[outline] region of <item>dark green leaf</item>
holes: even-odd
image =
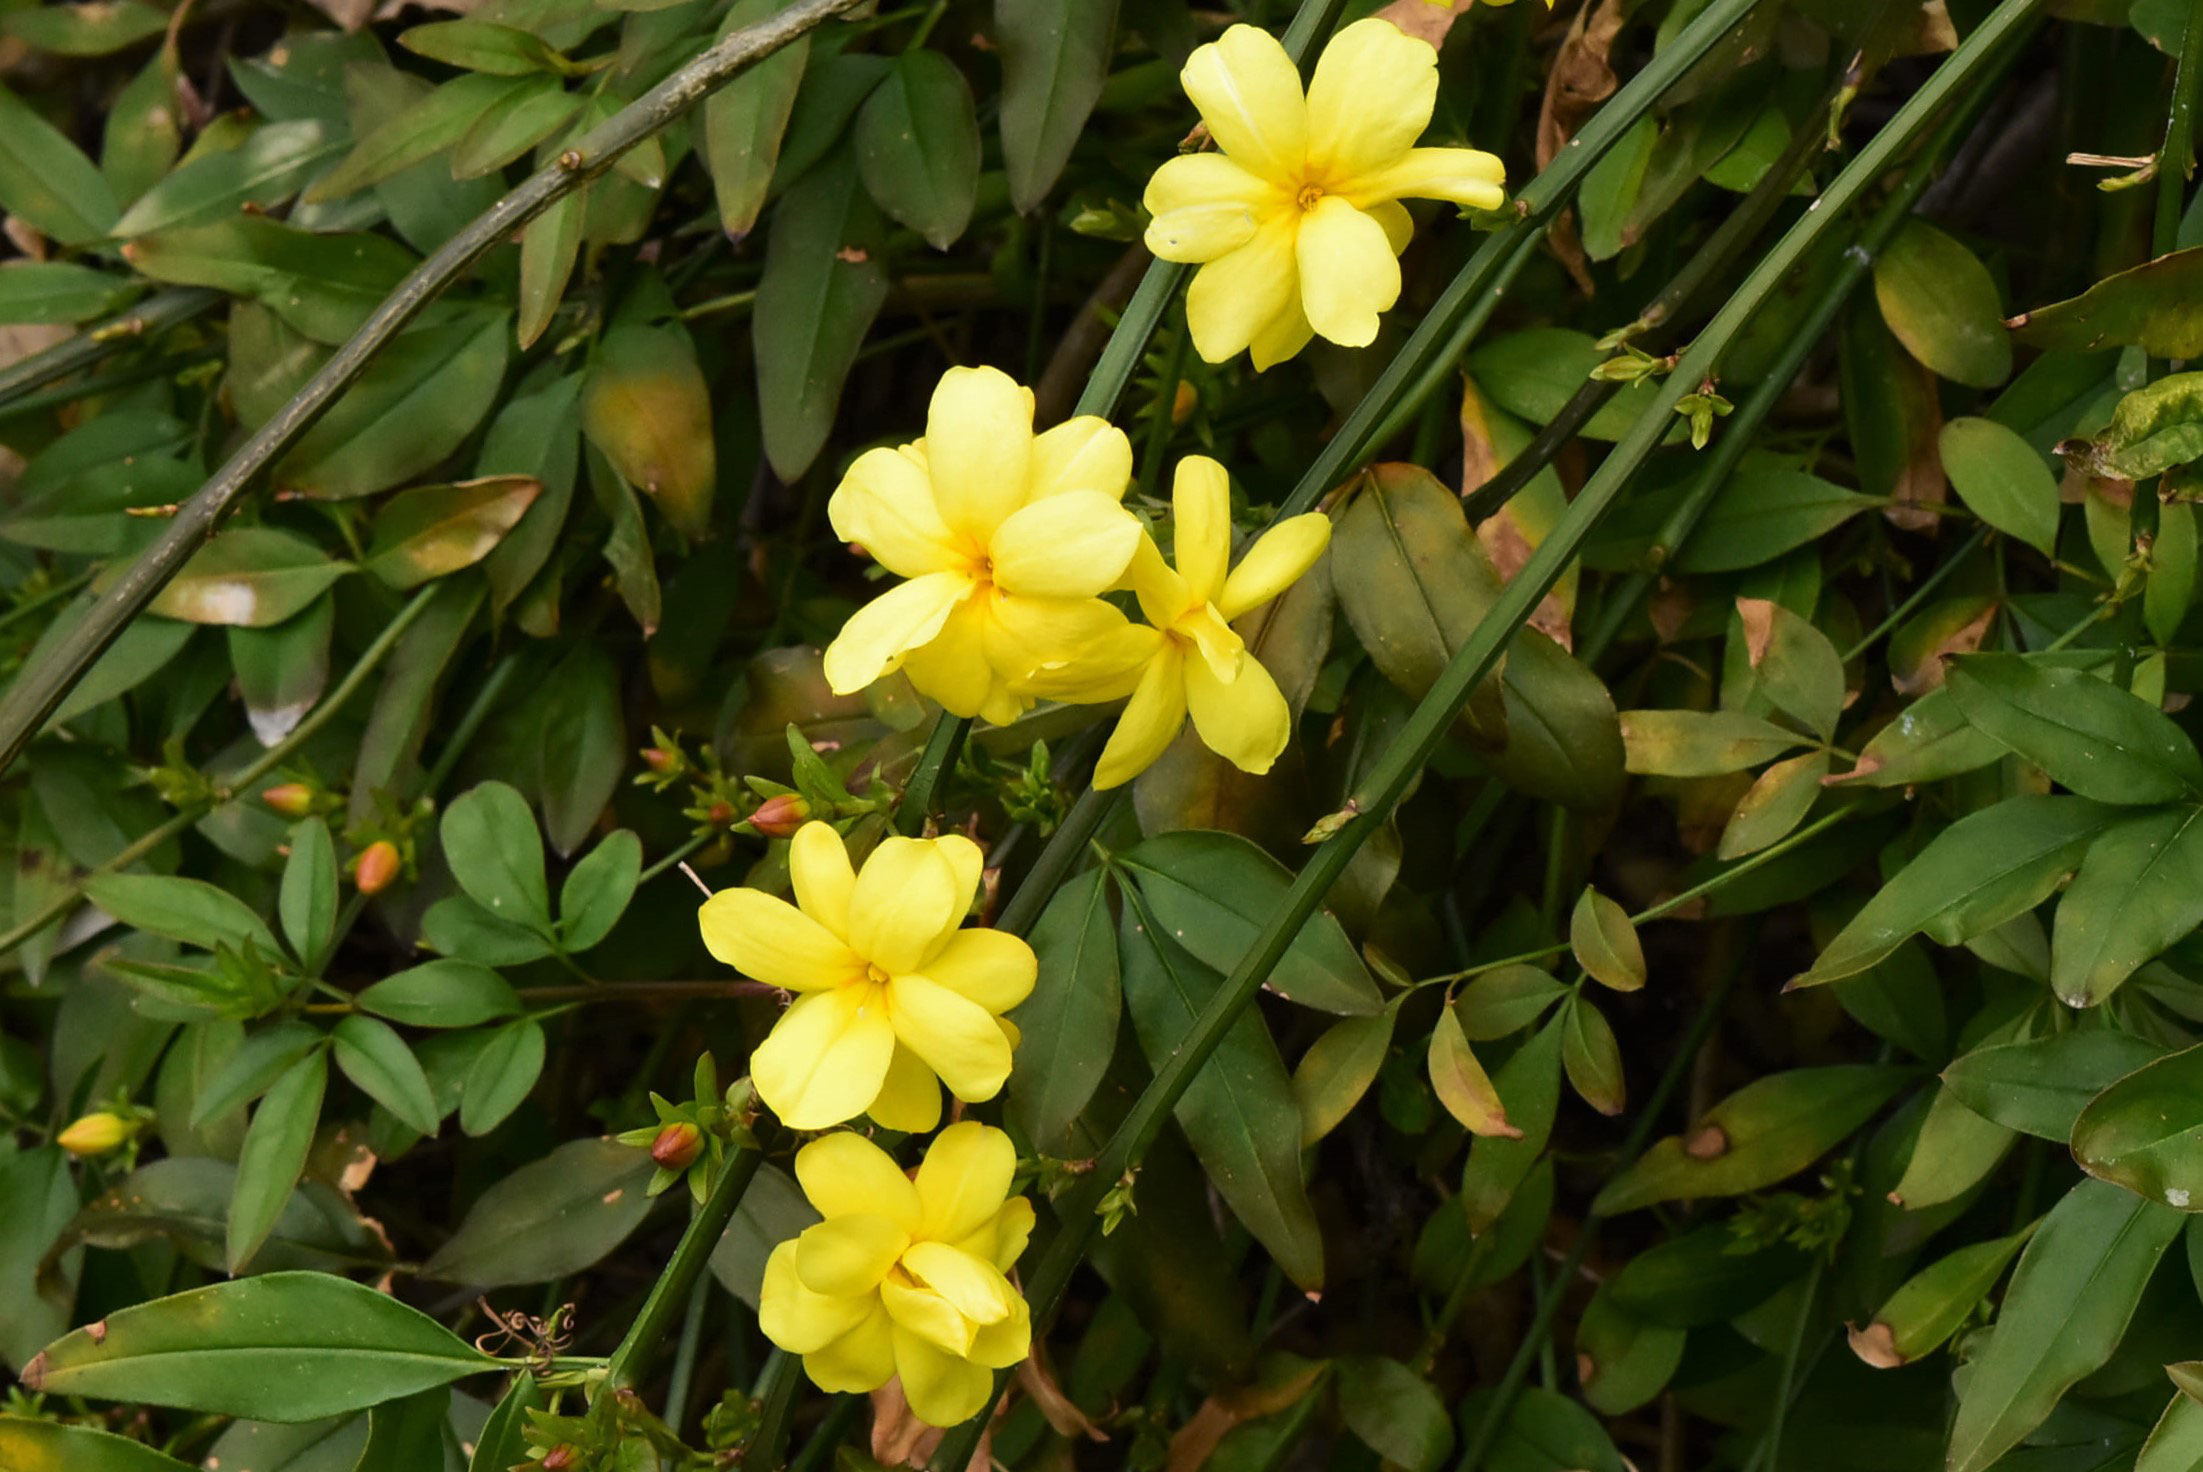
[[[2045,771],[2060,785],[2096,801],[2138,805],[2171,802],[2203,794],[2203,763],[2188,735],[2146,700],[2082,670],[2031,663],[2020,656],[1977,656],[1954,663],[1947,682],[1967,720]]]
[[[2053,557],[2060,515],[2057,481],[2042,456],[2017,433],[1988,418],[1960,418],[1947,422],[1937,441],[1942,464],[1958,496],[1984,523],[2029,545]]]
[[[1030,212],[1041,202],[1060,175],[1101,92],[1113,50],[1118,0],[1066,0],[1060,4],[1033,6],[1014,0],[996,0],[994,40],[1002,56],[1003,72],[1000,125],[1012,203],[1021,212]]]
[[[906,51],[858,112],[853,139],[860,174],[875,203],[891,218],[921,234],[936,249],[945,250],[964,233],[975,205],[981,157],[981,141],[970,88],[958,68],[937,52]]]
[[[204,949],[257,947],[262,955],[272,959],[279,950],[275,937],[258,914],[234,896],[202,880],[146,874],[106,874],[86,880],[87,895],[122,924]]]
[[[1570,947],[1577,962],[1591,978],[1621,993],[1640,990],[1648,978],[1644,955],[1634,924],[1618,903],[1589,886],[1581,893],[1570,917]]]
[[[66,245],[83,245],[106,236],[121,212],[108,183],[78,148],[13,92],[0,85],[0,134],[8,138],[8,146],[0,151],[0,208]]]
[[[441,1116],[420,1065],[401,1037],[383,1021],[355,1013],[340,1020],[333,1031],[334,1057],[346,1076],[407,1126],[425,1135],[434,1135]]]
[[[542,793],[546,834],[560,856],[570,855],[585,841],[619,785],[628,750],[616,665],[602,647],[591,643],[577,648],[553,670],[543,722]],[[537,911],[523,917],[531,922]]]
[[[160,281],[213,287],[260,303],[289,326],[317,343],[341,344],[418,263],[413,254],[384,236],[366,233],[318,234],[250,213],[194,227],[169,229],[134,240],[127,251],[130,263],[144,275]]]
[[[2052,942],[2051,983],[2060,998],[2075,1009],[2098,1005],[2137,969],[2203,924],[2203,810],[2185,806],[2136,816],[2101,834],[2088,849],[2073,882],[2059,902]]]
[[[426,1275],[483,1288],[549,1281],[588,1269],[627,1238],[648,1214],[652,1201],[644,1192],[654,1169],[648,1151],[602,1138],[571,1141],[506,1176],[481,1196],[453,1236],[422,1267]]]
[[[334,499],[365,495],[391,487],[437,465],[467,438],[492,407],[509,357],[510,320],[505,313],[470,311],[408,329],[377,357],[363,375],[299,441],[275,469],[278,483],[314,496]]]
[[[460,1122],[467,1135],[480,1136],[497,1127],[528,1097],[542,1071],[546,1044],[542,1027],[531,1018],[524,1017],[500,1026],[470,1065],[461,1084]]]
[[[1875,498],[1747,453],[1737,471],[1725,480],[1690,537],[1682,544],[1673,563],[1678,570],[1694,573],[1723,572],[1758,566],[1828,535],[1851,518],[1879,504]]]
[[[604,939],[624,913],[640,879],[642,860],[641,841],[631,830],[621,829],[608,835],[574,866],[562,883],[559,902],[559,928],[563,949],[573,953],[586,951]]]
[[[2203,1086],[2203,1048],[2190,1048],[2155,1060],[2116,1080],[2086,1103],[2071,1129],[2073,1158],[2093,1176],[2183,1211],[2203,1211]]]
[[[112,226],[111,234],[125,238],[228,220],[249,206],[263,208],[294,194],[312,173],[344,151],[348,139],[318,120],[301,120],[260,125],[237,147],[215,152],[197,151],[137,200]]]
[[[1059,887],[1030,933],[1030,941],[1039,963],[1034,992],[1011,1014],[1022,1035],[1008,1085],[1010,1108],[1027,1136],[1046,1150],[1057,1147],[1085,1108],[1109,1066],[1118,1036],[1122,1005],[1115,924],[1110,915],[1106,872],[1094,867]]]
[[[1301,1118],[1303,1147],[1311,1147],[1337,1127],[1367,1093],[1387,1057],[1396,1022],[1396,1011],[1390,1007],[1370,1017],[1347,1017],[1331,1025],[1306,1052],[1292,1073],[1292,1092]]]
[[[882,240],[877,212],[861,186],[853,161],[842,156],[818,168],[788,193],[775,212],[757,292],[753,329],[765,450],[777,475],[792,482],[815,460],[834,422],[843,384],[864,337],[885,298],[888,284],[879,256]]]
[[[198,1130],[261,1095],[310,1051],[322,1045],[324,1036],[319,1030],[297,1019],[286,1019],[248,1037],[225,1062],[193,1103],[189,1123]]]
[[[2074,1122],[2088,1101],[2111,1083],[2160,1057],[2166,1050],[2158,1044],[2109,1028],[2091,1028],[2028,1041],[2001,1042],[1975,1049],[1955,1060],[1944,1072],[1945,1084],[1968,1108],[2001,1126],[2047,1139],[2064,1142],[2072,1133]]]
[[[509,1472],[510,1468],[526,1461],[530,1455],[525,1434],[529,1425],[527,1412],[544,1407],[545,1398],[532,1372],[523,1369],[515,1377],[486,1422],[468,1464],[468,1472]]]
[[[42,51],[61,56],[82,57],[106,56],[164,31],[170,19],[163,11],[140,0],[93,0],[89,3],[67,3],[15,9],[0,17],[0,34]]]
[[[399,44],[417,54],[464,70],[502,76],[521,76],[539,72],[563,71],[563,59],[535,34],[516,27],[483,20],[463,19],[415,25],[398,35]]]
[[[317,545],[295,534],[268,527],[245,526],[216,534],[157,594],[148,608],[156,614],[190,623],[264,628],[285,622],[303,611],[338,579],[353,569],[349,563],[332,560]]]
[[[325,822],[316,817],[293,825],[288,836],[289,852],[282,875],[278,914],[294,955],[311,965],[333,938],[338,905],[338,872],[333,842]]]
[[[547,934],[551,929],[550,904],[541,843],[532,811],[519,792],[506,783],[491,781],[474,786],[446,807],[439,828],[448,864],[465,894],[496,916]]]
[[[719,211],[721,227],[730,238],[739,239],[748,234],[764,204],[779,158],[781,144],[804,77],[809,51],[807,34],[749,67],[707,99],[704,105],[702,138]],[[720,35],[763,19],[777,9],[777,0],[737,0],[722,22]]]
[[[517,1014],[522,1007],[517,993],[494,971],[465,961],[439,960],[412,967],[375,983],[356,995],[356,1004],[364,1010],[411,1026],[444,1028],[463,1027]]]
[[[68,262],[11,261],[0,265],[0,324],[79,323],[114,312],[138,293],[137,288],[126,279]]]
[[[268,1089],[255,1110],[241,1149],[225,1235],[225,1260],[234,1275],[255,1255],[281,1214],[305,1164],[319,1120],[327,1079],[327,1053],[317,1047],[290,1065]],[[153,1395],[134,1392],[132,1398],[154,1399]],[[263,1414],[238,1409],[234,1414]]]
[[[1347,1427],[1389,1464],[1418,1472],[1437,1472],[1453,1447],[1453,1433],[1447,1406],[1432,1385],[1398,1360],[1373,1355],[1348,1357],[1338,1363],[1339,1407]]]
[[[283,623],[265,628],[230,625],[227,638],[231,663],[254,735],[265,746],[273,746],[291,733],[318,701],[326,689],[329,670],[329,648],[335,624],[335,599],[323,596]]]
[[[2188,359],[2203,355],[2203,315],[2196,306],[2203,297],[2203,247],[2176,251],[2135,267],[2102,277],[2077,297],[2020,314],[2011,324],[2019,340],[2038,347],[2082,352],[2112,346],[2138,346],[2152,357]]]

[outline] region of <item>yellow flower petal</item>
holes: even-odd
[[[995,584],[1014,596],[1067,599],[1090,598],[1111,587],[1124,572],[1143,533],[1139,521],[1112,496],[1093,490],[1070,490],[1026,505],[1004,521],[988,544]]]
[[[1038,435],[1034,440],[1028,503],[1075,490],[1095,491],[1120,501],[1128,488],[1132,471],[1132,453],[1127,435],[1103,419],[1091,415],[1075,417]]]
[[[1301,170],[1307,149],[1308,115],[1299,73],[1279,41],[1268,32],[1245,24],[1232,26],[1216,41],[1194,49],[1181,73],[1182,83],[1220,149],[1236,163],[1260,177],[1283,184]]]
[[[1224,620],[1213,605],[1205,604],[1181,617],[1174,626],[1174,632],[1191,640],[1200,658],[1188,662],[1205,665],[1215,680],[1228,684],[1236,678],[1245,659],[1244,641]]]
[[[1030,1352],[1030,1310],[1025,1301],[1019,1297],[1009,1316],[1000,1322],[984,1326],[975,1334],[968,1356],[976,1364],[992,1369],[1009,1368],[1023,1360]]]
[[[942,1242],[917,1242],[902,1257],[902,1267],[922,1286],[940,1294],[976,1326],[991,1325],[1009,1317],[1017,1294],[998,1269],[974,1256]]]
[[[929,1065],[960,1100],[979,1103],[998,1094],[1011,1068],[1012,1051],[992,1015],[975,1002],[920,974],[897,975],[888,986],[889,1010],[896,1037]]]
[[[903,837],[889,837],[872,850],[857,878],[850,909],[850,941],[853,948],[875,967],[891,976],[916,970],[944,934],[960,925],[970,903],[970,892],[958,893],[956,871],[931,842]]]
[[[1187,583],[1164,558],[1152,539],[1144,539],[1136,551],[1121,584],[1134,592],[1144,617],[1158,628],[1167,628],[1176,618],[1196,601]]]
[[[753,889],[734,887],[715,892],[699,909],[699,924],[706,947],[721,962],[770,985],[796,991],[818,991],[837,987],[862,975],[864,960],[825,925],[787,902]]]
[[[824,654],[823,666],[830,688],[837,694],[855,694],[900,665],[905,655],[926,645],[938,635],[956,607],[975,590],[973,580],[959,573],[936,572],[906,582],[876,598],[852,615]]]
[[[839,937],[846,938],[849,904],[855,878],[843,838],[829,823],[814,821],[804,824],[792,838],[788,857],[789,871],[797,902],[803,912]]]
[[[931,399],[924,448],[936,504],[948,526],[984,545],[998,525],[1027,499],[1033,438],[1031,394],[998,369],[952,367],[943,375]]]
[[[945,1297],[899,1270],[882,1281],[879,1300],[896,1328],[910,1333],[952,1355],[961,1356],[968,1350],[977,1327]]]
[[[1068,657],[1051,662],[1020,681],[1021,688],[1044,699],[1089,704],[1122,700],[1134,690],[1147,663],[1161,646],[1162,634],[1150,627],[1120,619],[1105,637],[1085,643]]]
[[[1174,527],[1173,561],[1188,590],[1191,601],[1212,602],[1222,587],[1229,562],[1232,536],[1229,479],[1223,466],[1208,456],[1188,455],[1179,461],[1174,474],[1172,503]]]
[[[1358,177],[1393,162],[1414,144],[1430,122],[1437,94],[1437,53],[1429,43],[1407,35],[1390,22],[1373,16],[1345,27],[1325,46],[1311,78],[1307,96],[1310,173],[1324,182]]]
[[[983,631],[985,660],[1015,691],[1028,691],[1036,679],[1105,651],[1127,623],[1121,611],[1097,598],[1035,598],[996,593],[988,603],[990,617]]]
[[[828,503],[829,518],[837,535],[846,542],[860,544],[873,559],[903,578],[957,569],[964,561],[955,537],[937,511],[927,474],[913,459],[894,449],[874,448],[853,461]]]
[[[920,1240],[957,1243],[992,1222],[1003,1207],[1015,1173],[1017,1150],[1006,1132],[969,1120],[952,1125],[933,1141],[915,1175],[914,1187],[920,1207],[920,1226],[913,1236]]]
[[[1331,522],[1323,513],[1310,512],[1284,520],[1261,535],[1231,572],[1216,603],[1221,616],[1231,621],[1277,597],[1307,572],[1322,555],[1330,540]]]
[[[1187,661],[1185,689],[1190,714],[1202,742],[1241,769],[1257,775],[1268,771],[1289,740],[1291,721],[1289,708],[1273,679],[1259,661],[1250,657],[1243,661],[1236,679],[1228,683],[1218,681],[1201,661]]]
[[[842,1130],[806,1144],[795,1156],[794,1171],[808,1201],[826,1218],[857,1214],[885,1215],[909,1234],[919,1231],[924,1217],[915,1185],[886,1152],[859,1134]]]
[[[803,1358],[806,1373],[819,1388],[832,1392],[867,1393],[887,1383],[895,1373],[891,1320],[875,1298],[866,1317],[845,1336]]]
[[[1031,994],[1037,975],[1037,959],[1030,945],[1019,937],[993,929],[965,929],[956,933],[944,950],[927,962],[923,974],[999,1016],[1020,1004]]]
[[[948,865],[954,878],[955,892],[963,899],[967,914],[972,903],[978,898],[984,873],[985,853],[976,842],[961,833],[948,833],[931,840],[936,852]],[[925,956],[925,963],[929,968],[931,963],[964,932],[952,927],[941,932]],[[966,916],[959,914],[959,926]]]
[[[1264,222],[1246,244],[1200,267],[1187,291],[1187,318],[1194,345],[1206,362],[1225,362],[1244,349],[1280,316],[1299,291],[1295,243],[1302,215]]]
[[[865,1113],[882,1128],[919,1135],[931,1131],[938,1125],[942,1112],[940,1083],[923,1061],[898,1043],[893,1053],[885,1081]]]
[[[1256,332],[1249,344],[1250,361],[1257,373],[1297,355],[1312,339],[1314,334],[1296,293],[1285,305],[1279,314]]]
[[[859,983],[801,997],[779,1019],[768,1036],[751,1054],[750,1071],[760,1097],[789,1128],[804,1130],[823,1129],[861,1115],[878,1094],[886,1075],[896,1039],[879,988]]]
[[[871,1294],[910,1244],[910,1239],[896,1223],[885,1216],[869,1213],[832,1217],[806,1228],[797,1238],[796,1268],[800,1282],[813,1292],[834,1298]]]
[[[1258,176],[1220,153],[1200,153],[1177,156],[1165,162],[1151,177],[1142,202],[1153,217],[1145,235],[1150,250],[1161,259],[1184,262],[1207,262],[1246,242],[1264,215],[1292,205],[1283,188]]]
[[[1381,224],[1337,195],[1327,195],[1303,216],[1298,236],[1297,257],[1302,308],[1317,335],[1345,346],[1366,346],[1376,339],[1380,314],[1397,302],[1401,281],[1399,266]]]
[[[1007,1200],[992,1225],[993,1249],[989,1258],[1005,1273],[1024,1251],[1036,1222],[1035,1209],[1027,1198],[1021,1196]]]
[[[994,1383],[991,1371],[932,1344],[898,1323],[893,1330],[894,1359],[905,1397],[914,1416],[926,1424],[941,1428],[953,1427],[987,1410],[993,1397]]]
[[[1379,199],[1426,198],[1445,200],[1468,208],[1495,209],[1505,203],[1503,160],[1476,149],[1418,147],[1382,169],[1354,179],[1340,191],[1350,201],[1365,208]]]
[[[904,656],[901,669],[916,689],[956,716],[981,717],[1000,725],[1016,717],[1024,706],[987,661],[985,643],[990,604],[995,596],[991,591],[959,603],[930,642]]]
[[[1166,646],[1146,668],[1097,763],[1093,783],[1098,788],[1112,788],[1132,779],[1154,762],[1180,730],[1186,718],[1185,671],[1188,663],[1176,646]]]
[[[798,1242],[792,1239],[778,1244],[767,1259],[759,1301],[759,1326],[771,1341],[791,1353],[809,1354],[822,1349],[847,1334],[879,1310],[877,1295],[869,1292],[857,1297],[828,1297],[804,1286],[797,1271]]]
[[[1415,226],[1412,216],[1404,205],[1392,198],[1362,202],[1356,202],[1356,206],[1376,220],[1384,231],[1393,254],[1398,257],[1412,241]]]

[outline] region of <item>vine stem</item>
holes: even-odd
[[[12,406],[20,397],[100,361],[125,343],[141,340],[203,314],[222,300],[221,293],[205,288],[189,287],[159,291],[127,312],[0,370],[0,406]]]
[[[788,8],[752,26],[729,33],[527,179],[415,268],[306,384],[235,453],[169,520],[164,532],[129,567],[45,659],[22,673],[0,703],[0,774],[6,771],[86,671],[207,540],[258,475],[310,428],[402,328],[483,256],[564,196],[606,171],[626,151],[663,128],[741,70],[860,2],[856,0],[795,0]]]
[[[2152,241],[2152,256],[2164,256],[2176,248],[2186,182],[2192,172],[2197,94],[2203,87],[2203,27],[2191,6],[2175,78],[2165,140],[2157,159],[2157,192]]]
[[[607,1383],[614,1390],[633,1386],[644,1362],[685,1309],[688,1297],[763,1160],[759,1150],[743,1147],[728,1159],[702,1205],[696,1210],[666,1266],[652,1286],[641,1310],[607,1363]]]

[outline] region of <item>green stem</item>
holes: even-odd
[[[715,836],[711,834],[699,834],[691,837],[680,846],[643,870],[638,880],[639,887],[673,868],[708,845]]]
[[[1881,621],[1840,656],[1845,664],[1862,654],[1911,615],[1962,565],[1989,540],[1989,528],[1981,527],[1952,556],[1942,563]]]
[[[710,1281],[699,1274],[690,1290],[676,1345],[674,1360],[669,1377],[662,1418],[678,1432],[684,1423],[709,1295]]]
[[[2197,93],[2203,86],[2203,20],[2190,5],[2182,49],[2175,78],[2165,139],[2157,159],[2156,196],[2152,238],[2153,256],[2169,254],[2176,246],[2186,183],[2192,171]]]
[[[672,1256],[651,1289],[633,1324],[607,1363],[607,1384],[614,1389],[634,1386],[642,1370],[643,1362],[672,1326],[741,1201],[763,1158],[757,1149],[738,1149],[725,1164],[703,1204],[697,1209]]]
[[[948,774],[953,770],[972,723],[970,717],[955,717],[944,711],[937,718],[911,777],[898,800],[895,812],[896,827],[905,834],[921,831],[936,809]]]
[[[119,316],[0,370],[0,405],[9,405],[24,395],[93,364],[127,343],[140,341],[207,312],[224,299],[219,292],[203,288],[189,287],[162,290]]]
[[[803,1378],[800,1357],[776,1348],[768,1360],[757,1394],[762,1410],[759,1426],[744,1450],[744,1465],[760,1469],[777,1468],[790,1431],[796,1396]]]

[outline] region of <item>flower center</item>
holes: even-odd
[[[884,970],[875,964],[868,963],[865,972],[865,979],[871,984],[884,986],[889,983],[891,977]]]
[[[1296,204],[1301,211],[1310,212],[1315,209],[1326,193],[1320,184],[1310,183],[1302,186],[1296,194]]]

